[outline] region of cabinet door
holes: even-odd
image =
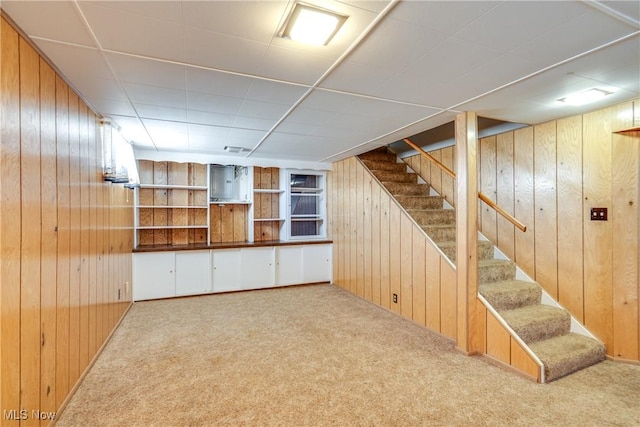
[[[302,246],[282,246],[276,248],[276,255],[277,259],[276,264],[276,285],[284,285],[299,284],[303,283],[303,251]]]
[[[241,285],[242,289],[252,289],[270,287],[274,286],[275,282],[275,252],[274,247],[262,247],[260,248],[245,248],[241,249]]]
[[[175,296],[175,252],[156,252],[152,253],[135,253],[133,259],[133,297],[134,301],[171,297]]]
[[[176,266],[176,295],[202,294],[211,292],[210,265],[210,251],[206,250],[204,251],[184,251],[176,252],[176,256],[175,260]]]
[[[304,283],[311,283],[331,281],[332,279],[332,267],[331,263],[332,255],[332,249],[330,244],[318,244],[316,245],[308,245],[303,247],[303,276]]]
[[[226,249],[224,250],[216,250],[212,251],[212,288],[213,292],[223,292],[240,290],[240,270],[241,266],[240,261],[240,249]]]

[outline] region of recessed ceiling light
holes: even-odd
[[[318,45],[327,45],[339,30],[348,17],[335,13],[328,10],[302,3],[296,3],[292,9],[280,34],[281,37],[304,43]]]
[[[234,146],[226,146],[225,145],[224,150],[230,153],[241,153],[250,151],[250,150],[244,147]]]
[[[601,99],[608,95],[612,94],[612,92],[603,89],[594,88],[587,90],[568,95],[564,98],[558,99],[558,101],[569,105],[578,106],[587,104]]]

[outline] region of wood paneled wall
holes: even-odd
[[[482,139],[480,143],[480,187],[483,192],[527,226],[527,233],[522,233],[482,204],[479,210],[481,230],[526,272],[533,277],[605,343],[609,356],[640,362],[640,256],[638,252],[640,228],[640,132],[616,132],[634,127],[634,102],[630,102],[578,116],[565,118]],[[406,161],[426,178],[433,172],[416,155]],[[590,221],[591,207],[608,207],[608,221]],[[447,191],[438,175],[432,184],[437,191]],[[430,153],[442,157],[442,150]]]
[[[254,192],[253,210],[253,215],[255,220],[253,226],[254,230],[254,234],[253,238],[255,242],[275,240],[280,240],[280,229],[282,225],[280,209],[280,197],[284,197],[280,191],[280,172],[279,168],[273,167],[268,168],[254,167],[254,171],[253,186],[255,190],[265,190],[274,192]]]
[[[452,339],[456,339],[456,277],[454,267],[440,253],[423,232],[401,209],[397,203],[356,158],[350,158],[334,164],[333,170],[328,174],[328,205],[330,237],[334,242],[333,276],[335,284],[365,299],[399,314]],[[393,302],[393,294],[397,294],[397,303]]]
[[[1,52],[0,89],[2,105],[0,120],[0,283],[0,406],[3,425],[47,425],[50,420],[37,420],[32,411],[51,413],[59,409],[130,304],[131,260],[133,213],[133,194],[121,186],[102,182],[98,119],[47,63],[3,18],[1,22]],[[21,410],[26,410],[27,419],[13,422],[7,418],[21,418]]]

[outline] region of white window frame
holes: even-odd
[[[326,196],[326,187],[327,175],[325,171],[309,170],[286,169],[285,173],[280,174],[282,179],[281,188],[285,188],[285,196],[282,201],[281,212],[286,212],[286,220],[284,230],[286,240],[297,241],[305,241],[322,240],[327,238]],[[292,191],[291,180],[291,175],[313,175],[317,176],[319,181],[317,191],[312,193],[317,194],[318,200],[318,213],[315,217],[319,223],[318,235],[292,236],[291,231],[292,224],[294,219],[291,213],[291,202],[292,196],[301,192]]]

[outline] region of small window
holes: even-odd
[[[325,229],[325,206],[324,189],[325,175],[317,173],[309,173],[289,172],[289,225],[290,236],[292,239],[315,238],[321,238],[326,236]]]

